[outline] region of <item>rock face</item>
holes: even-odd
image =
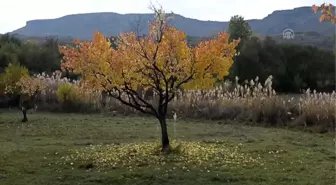
[[[147,23],[153,19],[153,14],[128,14],[106,13],[89,13],[85,14],[68,15],[57,19],[37,20],[32,20],[27,22],[26,26],[18,29],[11,33],[28,36],[50,36],[73,37],[88,40],[92,38],[92,32],[97,30],[108,36],[117,36],[121,32],[133,31],[136,27],[136,23],[140,22],[139,30],[142,35],[148,32]],[[287,27],[297,32],[316,32],[320,34],[329,36],[335,33],[335,26],[330,23],[320,23],[319,18],[320,14],[314,14],[311,7],[300,7],[289,10],[279,10],[274,12],[262,19],[258,20],[247,20],[253,31],[261,35],[273,36],[274,35],[280,35]],[[226,30],[229,22],[204,21],[188,18],[175,14],[173,20],[171,20],[169,24],[173,25],[190,36],[203,37],[210,36],[222,31]]]

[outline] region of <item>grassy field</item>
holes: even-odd
[[[330,185],[335,184],[335,145],[334,134],[315,134],[290,131],[282,129],[255,127],[206,121],[201,122],[189,121],[178,121],[173,127],[169,119],[169,129],[170,137],[173,142],[173,153],[167,157],[156,153],[156,149],[159,133],[155,119],[134,117],[108,117],[101,115],[89,115],[36,113],[29,115],[29,122],[24,124],[20,123],[21,115],[16,112],[1,112],[0,117],[0,185],[7,185],[78,185],[87,185],[128,184],[132,185],[149,184],[182,184],[186,185],[223,184],[257,184],[270,185],[274,184],[295,185]]]

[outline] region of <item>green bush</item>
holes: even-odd
[[[20,88],[17,84],[21,78],[25,76],[29,76],[29,72],[27,68],[20,65],[20,64],[15,63],[13,64],[9,64],[5,69],[5,73],[0,76],[0,93],[19,94],[20,92]]]
[[[60,103],[60,110],[66,112],[79,112],[94,111],[91,109],[94,109],[93,105],[88,102],[85,101],[85,97],[83,97],[83,95],[80,91],[80,90],[76,85],[68,83],[61,83],[58,87],[56,94],[58,102]]]
[[[76,102],[78,99],[76,90],[75,86],[69,83],[63,83],[58,86],[57,93],[56,93],[58,101],[63,104],[65,103]]]

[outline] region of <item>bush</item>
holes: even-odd
[[[71,111],[71,112],[75,110],[80,102],[79,93],[78,93],[76,88],[75,85],[68,83],[61,83],[58,87],[56,95],[57,95],[57,99],[60,104],[61,104],[61,108],[66,111]]]
[[[0,94],[16,95],[20,94],[21,89],[18,83],[22,77],[26,77],[30,75],[29,74],[28,69],[22,66],[19,65],[21,64],[13,63],[15,64],[10,64],[5,68],[5,72],[0,77]]]
[[[76,95],[76,91],[75,86],[69,83],[63,83],[59,85],[57,92],[57,96],[58,100],[60,103],[75,102],[78,100]]]
[[[95,101],[99,97],[94,97],[95,94],[85,89],[81,86],[78,84],[74,83],[64,82],[59,85],[56,93],[58,102],[61,104],[61,109],[62,111],[71,112],[95,112],[99,110],[95,105]]]

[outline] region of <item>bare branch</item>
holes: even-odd
[[[115,98],[120,101],[120,102],[133,108],[143,113],[153,115],[157,117],[158,115],[157,111],[156,111],[152,105],[145,100],[134,90],[130,88],[128,83],[126,81],[124,84],[125,88],[121,88],[113,87],[111,91],[111,89],[107,87],[107,85],[102,83],[100,84],[104,89],[111,97]],[[106,79],[107,83],[112,84],[113,84],[111,80],[104,74],[99,72],[94,72],[96,78],[100,78],[97,76],[100,75]],[[124,92],[127,97],[128,97],[128,101],[124,100],[122,96]],[[118,92],[116,96],[113,91]],[[147,110],[149,109],[150,111]]]
[[[140,16],[138,16],[138,19],[134,20],[132,21],[134,22],[130,22],[131,29],[132,30],[130,31],[135,33],[137,38],[141,35],[140,34],[143,30],[143,28],[145,24],[143,24],[142,17]]]

